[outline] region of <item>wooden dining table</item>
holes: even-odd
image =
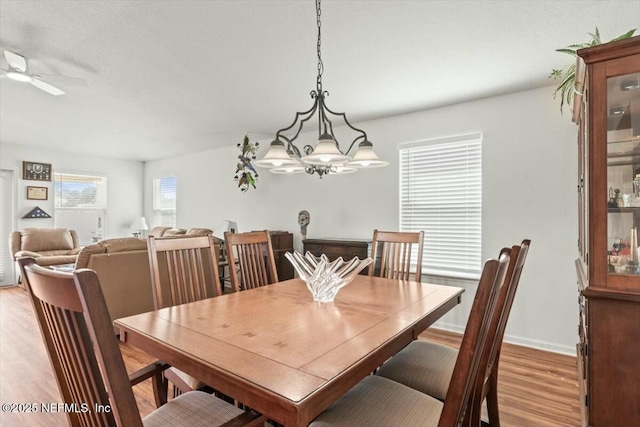
[[[125,332],[129,343],[197,378],[214,388],[285,426],[305,426],[331,404],[460,302],[463,288],[358,275],[351,283],[339,291],[333,303],[314,302],[304,282],[297,278],[262,287],[132,316],[116,320],[115,325]]]

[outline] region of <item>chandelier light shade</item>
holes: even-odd
[[[358,168],[379,167],[383,167],[388,165],[388,162],[380,159],[374,151],[373,146],[370,142],[367,141],[360,143],[358,150],[351,161],[347,163],[347,166],[350,166]]]
[[[257,166],[269,168],[278,168],[284,166],[294,166],[299,164],[300,162],[293,159],[287,152],[284,145],[281,141],[273,141],[270,145],[269,149],[264,158],[252,162]]]
[[[347,165],[339,165],[335,167],[335,171],[332,171],[332,173],[341,174],[348,174],[357,172],[358,169],[354,167],[351,167]]]
[[[341,165],[352,159],[348,156],[341,153],[333,137],[329,133],[324,133],[319,138],[315,148],[311,153],[301,158],[301,161],[307,164],[337,165]]]
[[[271,167],[270,172],[276,174],[293,174],[305,172],[305,167],[300,164],[298,165],[287,166],[281,167],[272,168]]]
[[[288,127],[278,130],[275,137],[264,157],[253,162],[257,166],[267,168],[274,174],[291,174],[305,172],[309,174],[317,174],[321,178],[327,174],[343,174],[356,172],[359,168],[380,167],[388,165],[387,161],[381,160],[373,150],[373,144],[368,140],[365,132],[349,123],[345,113],[335,112],[329,109],[325,103],[325,98],[329,93],[322,88],[323,63],[321,57],[321,0],[316,0],[317,32],[317,44],[318,72],[316,80],[316,89],[311,91],[310,95],[313,100],[313,106],[304,112],[297,112],[293,123]],[[304,145],[301,149],[296,146],[295,142],[307,122],[317,114],[319,138],[316,146]],[[346,150],[342,150],[334,132],[334,119],[339,119],[357,135],[349,144]],[[348,154],[356,147],[353,157]]]

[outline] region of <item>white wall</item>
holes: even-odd
[[[143,176],[144,164],[141,162],[80,155],[62,152],[39,147],[30,147],[0,142],[0,168],[14,170],[17,181],[17,196],[16,205],[17,229],[29,227],[53,227],[54,219],[21,219],[21,217],[30,211],[33,207],[38,206],[52,216],[54,211],[53,182],[22,180],[22,161],[29,161],[51,163],[53,171],[62,171],[105,175],[107,179],[107,198],[108,208],[104,224],[105,232],[103,238],[131,236],[129,226],[135,217],[142,215],[143,209]],[[43,186],[49,188],[48,200],[44,201],[26,200],[26,186]],[[8,203],[3,199],[2,203]]]
[[[297,213],[304,208],[312,214],[307,237],[339,237],[370,238],[374,229],[398,229],[398,143],[481,131],[483,135],[483,180],[482,255],[484,259],[497,256],[501,248],[530,237],[532,244],[504,340],[574,354],[577,324],[576,285],[573,262],[576,257],[577,232],[576,173],[576,129],[567,116],[561,116],[551,87],[528,91],[358,124],[367,132],[378,154],[392,163],[386,168],[360,171],[356,174],[319,178],[305,174],[290,176],[260,174],[257,190],[241,193],[235,186],[233,179],[238,151],[234,144],[242,141],[242,134],[226,148],[149,162],[145,165],[145,215],[152,219],[152,180],[161,176],[176,174],[178,187],[177,214],[179,227],[214,227],[223,219],[236,220],[240,231],[263,229],[281,229],[295,232],[297,249],[301,247]],[[464,328],[475,289],[475,284],[462,283],[465,287],[464,303],[442,319],[439,326],[460,330]],[[260,154],[264,154],[268,141],[264,141]]]

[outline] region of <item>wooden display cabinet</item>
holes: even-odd
[[[576,90],[584,93],[574,100],[574,121],[579,125],[578,146],[578,204],[579,210],[578,251],[580,256],[576,261],[579,289],[579,329],[578,364],[582,406],[583,426],[623,426],[640,425],[640,270],[637,233],[640,228],[640,36],[578,51]]]

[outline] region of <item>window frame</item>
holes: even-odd
[[[106,175],[93,172],[81,172],[75,171],[55,170],[52,175],[53,211],[54,227],[61,227],[75,230],[78,235],[80,245],[83,246],[102,240],[104,237],[105,223],[107,215],[108,205],[108,180]],[[72,177],[74,176],[79,177],[89,181],[93,178],[97,186],[96,190],[99,197],[95,205],[83,206],[62,206],[62,187],[58,188],[59,183],[64,182],[70,183],[73,180],[64,180],[64,177]],[[76,224],[69,224],[70,220],[63,215],[63,212],[67,212],[71,215],[81,215],[82,211],[88,212],[94,214],[97,220],[96,228],[92,230],[83,223],[80,226]]]
[[[177,175],[167,175],[153,179],[152,204],[154,222],[154,226],[167,226],[175,228],[177,223]],[[172,207],[167,207],[159,206],[160,204],[158,198],[161,194],[162,188],[162,181],[172,179],[174,184],[173,186],[174,198]],[[173,212],[173,219],[172,223],[163,220],[167,215],[165,214]]]
[[[479,279],[482,267],[481,251],[482,239],[482,154],[483,136],[480,131],[468,134],[403,143],[398,145],[399,157],[399,230],[408,232],[425,231],[422,268],[423,275],[447,277],[463,279]],[[454,159],[459,154],[465,156],[466,161]],[[416,207],[416,201],[421,201],[420,206]]]

